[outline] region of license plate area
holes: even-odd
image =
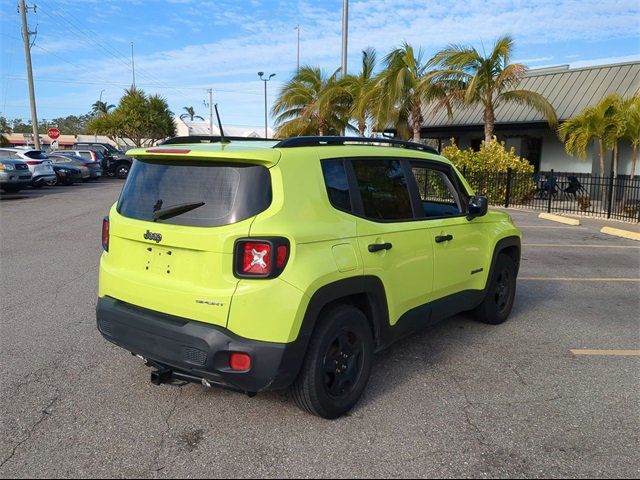
[[[164,247],[154,246],[148,246],[146,249],[146,255],[144,267],[146,271],[152,272],[158,274],[171,275],[172,271],[172,261],[175,254],[174,253],[173,249]]]

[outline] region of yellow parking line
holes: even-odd
[[[524,243],[523,246],[538,247],[567,247],[574,248],[578,247],[585,248],[609,248],[632,249],[640,249],[640,246],[618,245],[596,245],[574,244],[544,244]]]
[[[605,356],[640,356],[640,350],[607,350],[585,349],[570,349],[571,353],[575,355],[582,355]]]
[[[640,283],[640,278],[621,278],[599,277],[594,278],[576,277],[518,277],[518,280],[545,281],[559,281],[582,282],[627,282]]]

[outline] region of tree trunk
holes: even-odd
[[[632,179],[634,178],[637,164],[638,154],[638,145],[633,145],[633,150],[632,161],[630,178]]]
[[[613,176],[617,178],[618,170],[618,143],[615,143],[613,153]]]
[[[366,123],[364,122],[358,122],[358,126],[359,134],[361,137],[364,137],[366,129]]]
[[[491,142],[493,138],[495,125],[495,115],[492,104],[491,106],[486,106],[484,112],[484,125],[485,143],[485,147],[488,147]]]
[[[602,139],[598,139],[599,143],[599,160],[600,172],[600,176],[605,176],[604,157],[605,153],[603,141]]]
[[[412,106],[411,117],[413,133],[413,141],[420,144],[421,136],[421,130],[423,118],[421,108],[421,102],[419,98],[414,98],[412,102]]]

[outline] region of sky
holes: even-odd
[[[135,50],[136,84],[148,93],[158,93],[166,97],[172,110],[179,115],[185,106],[193,106],[199,115],[208,118],[206,89],[211,87],[224,124],[261,128],[264,124],[264,88],[256,72],[276,73],[268,85],[268,104],[296,70],[296,24],[300,26],[300,64],[319,66],[331,72],[341,64],[342,0],[33,0],[38,9],[29,12],[29,29],[38,31],[31,48],[39,119],[46,119],[89,112],[91,104],[100,98],[115,105],[131,82],[131,41]],[[512,34],[517,45],[513,59],[534,68],[565,64],[575,67],[640,60],[640,0],[350,0],[349,5],[348,71],[358,72],[361,49],[375,46],[379,58],[405,41],[422,48],[426,58],[451,43],[471,45],[488,50],[500,35]],[[0,114],[8,118],[30,118],[21,24],[15,0],[0,0]]]

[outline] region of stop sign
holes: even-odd
[[[59,129],[55,128],[49,128],[48,131],[48,135],[51,139],[55,139],[59,138],[60,134],[60,133]]]

